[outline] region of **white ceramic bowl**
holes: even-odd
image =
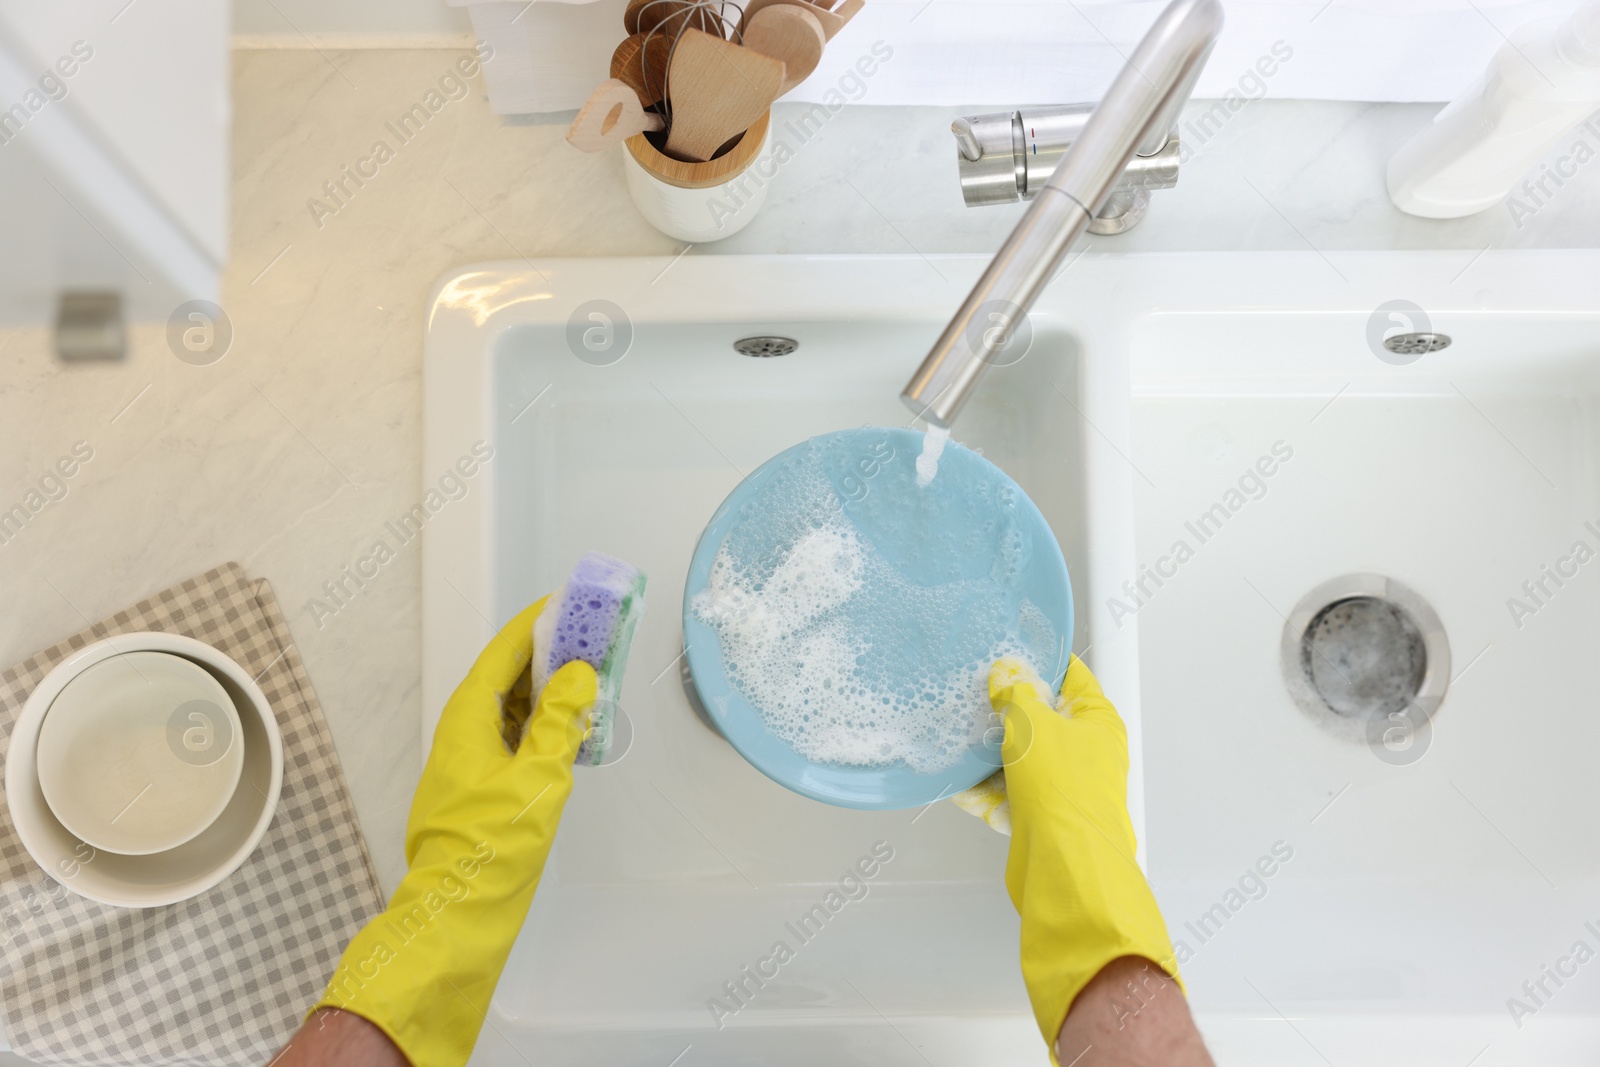
[[[244,762],[239,717],[231,698],[212,674],[195,661],[165,652],[137,651],[112,656],[82,670],[65,686],[48,708],[37,741],[36,766],[41,789],[54,816],[74,835],[95,848],[127,855],[147,855],[171,850],[201,834],[223,811],[236,790]]]
[[[281,734],[269,703],[249,674],[235,661],[203,642],[170,633],[143,632],[115,636],[88,646],[68,656],[42,680],[26,702],[14,726],[6,760],[5,789],[7,803],[21,842],[35,861],[58,882],[85,897],[110,905],[139,908],[169,905],[203,893],[234,872],[257,847],[272,821],[282,783],[283,757]],[[145,855],[125,855],[98,849],[69,832],[50,810],[40,784],[37,763],[39,734],[49,708],[72,680],[93,665],[138,650],[169,653],[201,665],[217,680],[237,711],[243,758],[239,781],[219,816],[196,836],[171,850]]]

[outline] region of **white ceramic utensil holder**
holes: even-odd
[[[769,186],[776,175],[777,167],[770,151],[770,112],[752,125],[734,147],[707,163],[687,163],[668,157],[655,148],[643,134],[628,139],[625,145],[624,165],[629,192],[640,213],[656,228],[669,236],[695,244],[725,239],[748,225],[764,204]]]

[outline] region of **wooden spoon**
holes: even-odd
[[[611,79],[598,86],[580,110],[565,138],[575,147],[586,152],[597,152],[637,134],[662,129],[664,124],[660,116],[645,111],[636,92],[620,80]]]
[[[678,38],[669,69],[668,89],[672,120],[668,133],[666,152],[687,160],[708,161],[722,145],[748,128],[769,109],[786,79],[784,62],[690,27]]]
[[[785,81],[778,95],[786,94],[811,74],[819,63],[826,45],[826,35],[821,23],[812,12],[797,4],[779,4],[764,8],[750,19],[742,38],[743,46],[784,62],[786,70]]]
[[[747,0],[740,24],[741,35],[758,13],[768,7],[780,5],[792,5],[801,6],[814,15],[822,26],[827,39],[831,40],[854,16],[864,5],[865,0],[845,0],[832,10],[804,0]]]
[[[610,77],[624,82],[635,90],[642,105],[647,108],[659,103],[664,95],[672,44],[671,38],[664,34],[652,34],[636,33],[624,39],[613,53],[610,66]]]

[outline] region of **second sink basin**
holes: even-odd
[[[1465,275],[1444,256],[1336,257],[1350,284],[1324,265],[1325,293],[1295,292],[1237,261],[1226,293],[1209,285],[1131,324],[1128,349],[1141,587],[1117,597],[1139,629],[1150,873],[1186,971],[1191,997],[1220,1064],[1429,1065],[1590,1063],[1600,1045],[1600,986],[1570,960],[1576,941],[1600,948],[1591,926],[1600,878],[1600,719],[1593,714],[1593,650],[1600,637],[1600,566],[1577,562],[1600,551],[1600,310],[1593,295],[1594,257],[1488,256]],[[1430,726],[1385,715],[1373,736],[1340,737],[1298,708],[1286,685],[1280,645],[1296,603],[1326,581],[1369,573],[1399,581],[1433,610],[1450,648],[1438,685],[1449,684]],[[1326,630],[1319,647],[1301,652],[1332,678],[1361,671]],[[1447,334],[1448,348],[1392,353],[1380,340],[1401,331]],[[1404,643],[1390,634],[1377,650],[1395,657]],[[1344,294],[1366,291],[1371,303],[1349,308]],[[1564,957],[1562,986],[1542,977]],[[1427,310],[1383,309],[1395,297]]]

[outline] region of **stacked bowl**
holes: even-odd
[[[202,641],[174,634],[146,631],[109,637],[70,654],[40,682],[20,711],[6,754],[5,791],[11,816],[25,849],[53,879],[80,895],[109,905],[137,908],[164,906],[194,897],[219,884],[254,852],[272,821],[283,779],[282,739],[272,708],[254,679],[234,660]]]

